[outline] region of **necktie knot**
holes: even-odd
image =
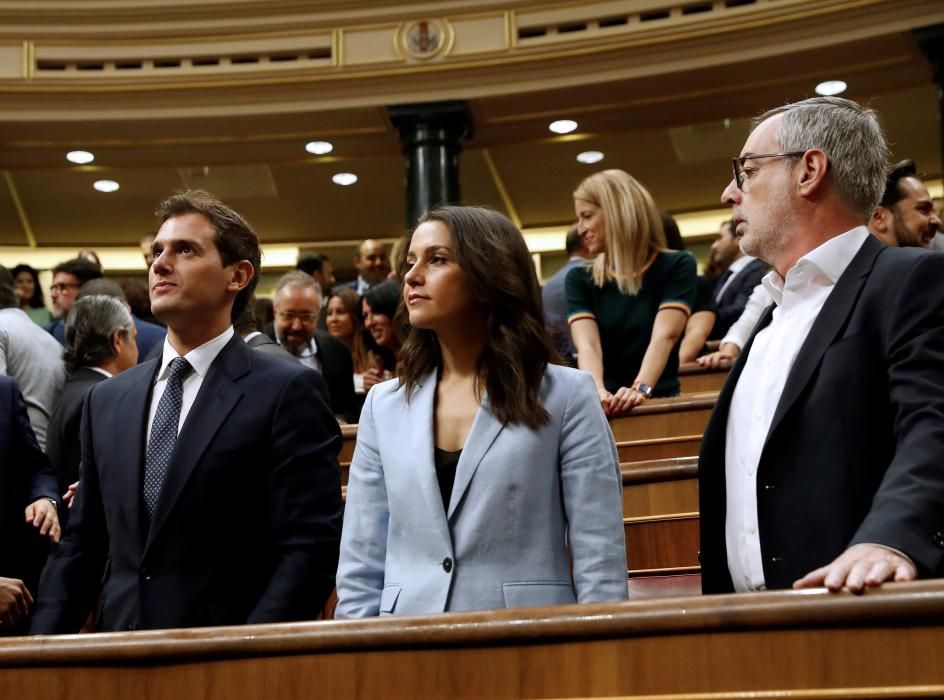
[[[169,368],[168,382],[173,381],[178,381],[182,382],[192,368],[188,361],[183,356],[179,356],[170,361]]]

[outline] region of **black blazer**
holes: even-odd
[[[769,268],[768,264],[758,258],[749,263],[733,277],[721,296],[719,300],[714,300],[714,310],[716,314],[716,320],[708,339],[722,339],[729,329],[742,314],[749,298],[754,289],[762,280]]]
[[[885,248],[876,238],[869,236],[828,297],[791,369],[764,445],[757,474],[759,533],[766,584],[769,588],[785,588],[807,573],[830,562],[852,544],[881,543],[904,552],[915,562],[920,577],[944,574],[944,255],[911,248]],[[732,395],[752,346],[753,334],[731,371],[703,437],[699,464],[702,583],[707,594],[734,590],[727,566],[725,535],[725,433]],[[769,307],[754,332],[770,324],[773,308]]]
[[[80,447],[80,431],[82,412],[87,394],[94,386],[108,378],[101,373],[85,366],[73,372],[69,377],[52,413],[48,427],[46,451],[57,474],[59,493],[65,493],[68,485],[78,480],[81,454]],[[63,512],[60,516],[64,526],[67,513]]]
[[[40,536],[35,528],[24,522],[24,510],[31,503],[42,498],[51,498],[58,501],[56,477],[49,461],[40,449],[29,422],[25,404],[12,378],[0,375],[0,576],[22,579],[34,595],[40,571],[46,556],[48,539]]]
[[[323,374],[328,390],[332,412],[347,422],[356,422],[359,414],[355,409],[353,374],[353,358],[350,350],[345,344],[326,332],[316,330],[314,336],[318,351],[318,358],[321,364]],[[264,330],[272,341],[277,341],[274,323],[269,323]]]
[[[339,427],[321,397],[321,376],[302,367],[251,350],[238,335],[225,346],[211,366],[178,437],[152,523],[146,524],[141,501],[146,425],[158,361],[146,362],[94,387],[87,397],[83,418],[81,481],[67,532],[43,578],[32,633],[77,632],[96,600],[105,571],[98,629],[106,631],[272,622],[314,619],[333,589],[338,556],[341,507],[340,472],[337,457],[341,444]]]

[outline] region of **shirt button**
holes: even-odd
[[[445,573],[450,573],[453,568],[453,560],[447,556],[442,563],[442,567]]]
[[[750,529],[750,533],[752,536],[756,535],[757,531],[756,528],[752,528]]]

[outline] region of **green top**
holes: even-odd
[[[697,290],[697,271],[694,257],[688,251],[668,251],[657,254],[644,271],[640,291],[634,296],[621,293],[615,281],[608,281],[600,288],[593,283],[591,264],[577,266],[568,273],[565,284],[569,322],[587,317],[596,320],[599,329],[603,361],[604,385],[608,391],[614,392],[623,386],[631,386],[637,375],[649,344],[656,315],[663,308],[676,308],[688,317],[694,304]],[[671,352],[662,375],[654,387],[653,396],[673,396],[679,393],[677,349]]]
[[[31,307],[24,310],[30,318],[30,319],[40,326],[48,325],[53,319],[51,313],[47,308],[43,307],[33,308]]]

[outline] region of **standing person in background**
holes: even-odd
[[[47,553],[46,537],[55,542],[59,541],[60,528],[57,515],[58,500],[56,478],[49,461],[39,448],[27,417],[25,405],[12,378],[0,376],[0,630],[0,634],[24,634],[28,626],[25,622]]]
[[[82,258],[75,258],[60,263],[53,268],[53,282],[50,288],[54,320],[46,329],[60,344],[64,344],[64,320],[75,301],[83,284],[93,279],[98,279],[103,276],[100,267]]]
[[[327,331],[326,320],[328,300],[336,283],[331,260],[325,253],[304,253],[299,256],[295,268],[310,275],[320,287],[322,302],[317,324],[318,330]]]
[[[15,290],[19,301],[19,308],[31,318],[37,325],[44,326],[52,322],[52,315],[46,307],[44,298],[37,271],[29,265],[21,264],[14,267],[11,271],[14,281]]]
[[[11,273],[0,264],[0,375],[8,375],[15,379],[26,403],[30,423],[41,449],[45,449],[48,423],[54,407],[65,383],[65,373],[61,357],[62,348],[49,333],[37,325],[20,309]]]
[[[147,322],[139,318],[131,311],[136,331],[135,340],[139,353],[139,362],[148,359],[153,359],[160,355],[166,335],[166,328],[160,325]],[[91,280],[83,285],[79,292],[77,299],[92,295],[107,295],[117,299],[130,310],[130,305],[120,284],[114,280],[105,278]]]
[[[367,291],[362,300],[362,306],[365,327],[370,335],[369,346],[375,357],[376,364],[364,372],[364,392],[368,391],[372,386],[393,376],[397,366],[402,341],[399,330],[394,321],[401,295],[402,285],[398,280],[388,280]]]
[[[709,339],[720,339],[742,313],[753,290],[760,282],[769,266],[763,261],[743,253],[739,240],[734,231],[732,222],[728,220],[721,224],[719,233],[711,247],[717,258],[726,269],[716,282],[713,292],[713,306],[716,317]]]
[[[134,366],[138,360],[137,334],[133,318],[128,308],[119,298],[103,295],[83,295],[73,306],[66,318],[64,360],[68,375],[67,382],[50,419],[46,452],[57,474],[60,495],[69,493],[78,480],[81,454],[80,429],[83,408],[87,395],[95,385]],[[66,508],[61,515],[62,525],[66,524],[69,512]]]
[[[366,331],[363,321],[361,300],[352,289],[342,288],[332,295],[328,303],[327,324],[329,333],[347,346],[351,352],[353,363],[355,393],[363,396],[366,392],[364,388],[364,372],[377,367],[378,361],[374,353],[369,349],[366,337]]]
[[[567,320],[567,301],[565,291],[566,276],[573,267],[586,262],[591,255],[580,238],[578,227],[574,226],[565,235],[565,249],[569,260],[546,281],[542,289],[542,298],[546,323],[557,351],[572,367],[576,365],[575,350]]]
[[[679,393],[677,344],[696,298],[696,264],[689,252],[667,250],[660,214],[646,188],[622,170],[606,170],[587,177],[574,193],[579,233],[595,261],[572,269],[565,280],[571,332],[578,355],[578,366],[593,375],[605,414],[616,415],[627,412],[652,396],[673,396]]]
[[[339,286],[353,288],[362,297],[368,289],[384,281],[390,271],[390,265],[385,245],[378,240],[368,239],[362,241],[354,258],[354,265],[358,272],[357,279]]]
[[[468,207],[443,207],[423,216],[409,243],[403,294],[409,327],[398,379],[375,386],[369,394],[362,413],[350,475],[338,577],[336,618],[402,615],[620,600],[627,597],[620,472],[614,439],[599,404],[591,376],[553,363],[556,354],[544,325],[538,282],[524,238],[511,222],[494,211]]]

